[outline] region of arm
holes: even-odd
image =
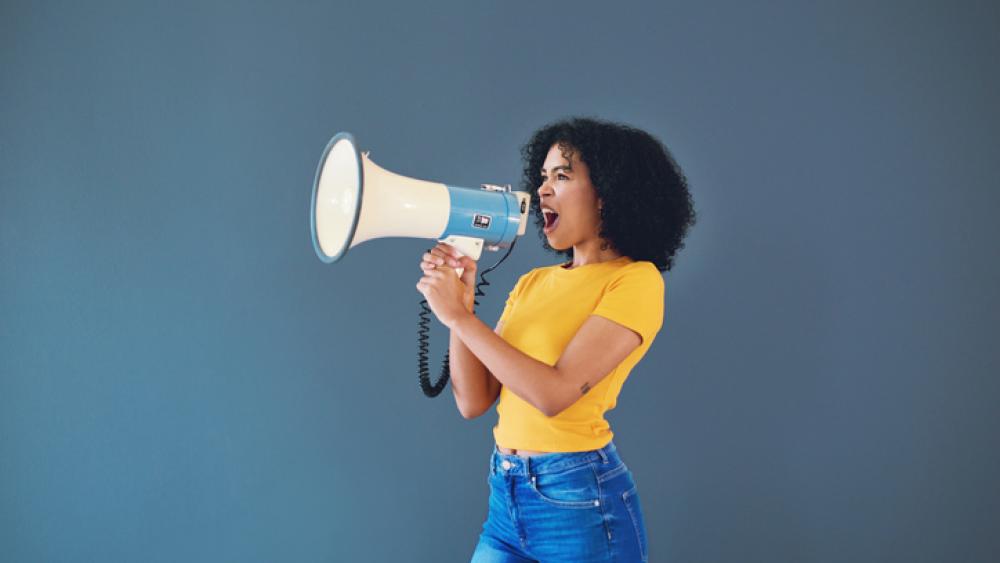
[[[452,389],[458,409],[463,417],[467,419],[472,419],[482,415],[495,403],[500,390],[500,383],[483,364],[464,344],[458,337],[455,332],[451,330],[450,337],[450,351],[449,360],[451,376]],[[495,334],[499,335],[503,322],[497,324]]]
[[[480,416],[494,403],[499,393],[500,384],[457,337],[453,331],[449,336],[449,361],[451,385],[457,408],[464,418],[469,419]],[[451,282],[452,290],[460,290],[460,296],[453,292],[449,298],[453,305],[456,297],[461,301],[465,312],[474,316],[475,301],[474,288],[477,262],[468,257],[460,257],[449,244],[440,243],[422,256],[421,265],[424,275],[417,287],[427,298],[432,310],[435,310],[437,291],[430,295],[421,286],[425,283],[431,285],[434,280],[442,280],[441,268],[465,267],[459,284],[455,284],[454,272],[446,278]],[[500,333],[503,323],[497,323],[496,334]]]
[[[463,298],[470,285],[457,277],[454,270],[442,271],[436,267],[444,262],[425,254],[424,275],[416,285],[438,318],[484,366],[498,382],[548,416],[555,416],[574,403],[608,374],[642,343],[642,334],[654,335],[653,321],[659,322],[658,310],[637,309],[634,304],[645,302],[647,293],[656,289],[650,282],[657,281],[662,300],[662,279],[658,274],[655,278],[628,280],[624,278],[612,283],[595,312],[583,323],[554,366],[550,366],[516,349],[479,320]],[[644,315],[635,331],[610,319],[627,319],[630,327],[637,314]],[[484,375],[478,379],[483,384],[478,389],[489,388]],[[468,399],[460,387],[457,391],[459,399]],[[462,263],[475,263],[466,257]],[[449,265],[456,266],[454,258]],[[464,401],[459,400],[460,410]]]
[[[547,416],[555,416],[570,406],[606,376],[634,350],[641,344],[641,337],[631,329],[598,315],[590,315],[570,342],[555,365],[550,366],[531,357],[514,348],[472,314],[458,316],[450,330],[482,363],[498,382],[534,406]]]

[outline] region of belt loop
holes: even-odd
[[[597,450],[602,460],[602,463],[607,464],[608,462],[608,457],[603,447],[602,449]]]
[[[530,456],[523,457],[525,466],[526,476],[530,481],[533,475],[530,460],[531,460]]]

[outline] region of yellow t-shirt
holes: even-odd
[[[493,431],[496,443],[501,447],[552,452],[586,451],[601,448],[611,441],[613,434],[603,413],[615,407],[618,395],[630,371],[646,353],[662,325],[664,304],[664,280],[659,270],[650,261],[635,261],[625,255],[617,259],[566,269],[559,265],[536,268],[521,276],[510,294],[500,319],[503,324],[499,335],[516,348],[539,361],[554,366],[566,347],[588,316],[599,315],[634,330],[641,336],[642,343],[608,375],[567,409],[553,417],[549,417],[502,385],[497,407],[498,422]]]

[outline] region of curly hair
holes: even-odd
[[[567,160],[574,152],[588,166],[591,182],[603,204],[600,213],[601,224],[599,236],[604,239],[619,253],[635,260],[651,261],[661,272],[672,269],[675,255],[684,245],[683,240],[697,219],[685,176],[664,144],[649,133],[627,125],[588,117],[570,117],[553,122],[537,130],[520,150],[524,165],[521,189],[530,193],[537,228],[545,249],[573,258],[573,249],[557,250],[549,246],[543,231],[545,223],[537,191],[542,183],[540,170],[550,148],[557,143]]]

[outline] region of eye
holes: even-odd
[[[564,180],[568,180],[569,178],[565,175],[560,173],[558,174],[557,175],[557,179]],[[547,180],[547,176],[541,176],[541,181],[543,182]]]

